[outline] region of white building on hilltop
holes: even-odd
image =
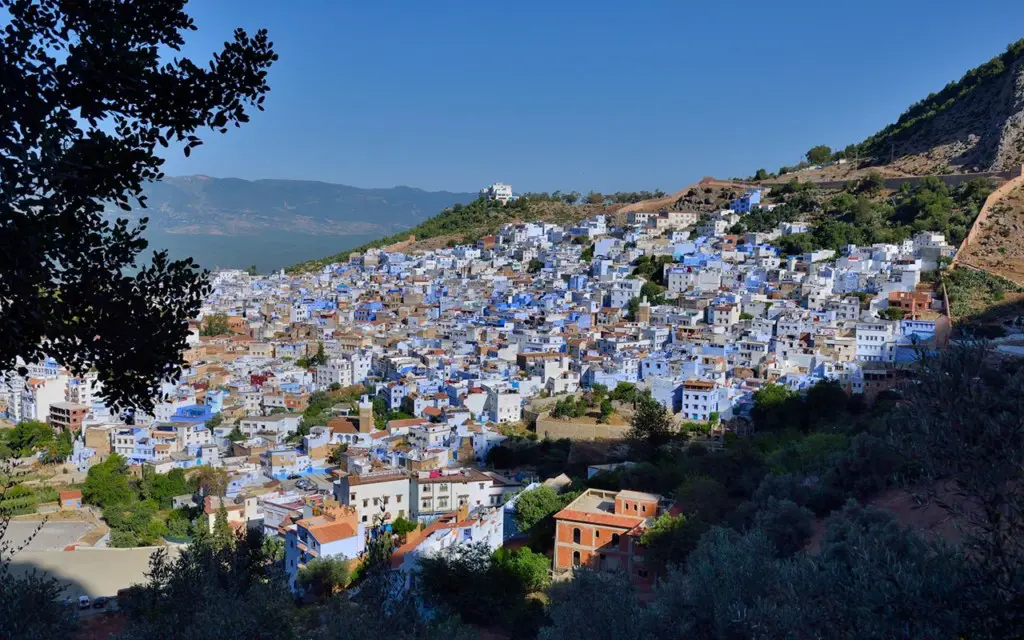
[[[480,193],[486,200],[491,201],[496,200],[504,204],[513,199],[514,199],[511,185],[498,182],[493,184],[488,187],[481,189]]]

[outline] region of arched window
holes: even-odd
[[[573,567],[580,567],[581,563],[581,557],[579,551],[574,551],[572,557],[572,561]]]
[[[619,534],[613,534],[611,540],[611,542],[612,546],[616,546],[616,548],[619,544],[620,538]]]
[[[578,528],[574,528],[573,531],[573,543],[577,544],[581,543],[581,530]]]

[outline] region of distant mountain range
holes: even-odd
[[[478,196],[474,193],[432,192],[404,186],[380,189],[366,189],[326,182],[271,179],[250,181],[234,178],[215,178],[198,175],[168,178],[146,187],[147,209],[137,209],[128,216],[148,216],[150,221],[147,236],[153,248],[166,248],[176,257],[192,255],[205,267],[243,267],[254,264],[264,270],[277,268],[316,255],[322,250],[337,251],[375,237],[385,236],[414,226],[445,208],[457,203],[468,203]]]

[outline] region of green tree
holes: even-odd
[[[515,523],[520,531],[527,531],[543,519],[553,514],[562,508],[563,504],[562,498],[550,487],[542,486],[536,489],[520,494],[516,500],[514,516]]]
[[[190,531],[192,518],[187,510],[181,509],[172,509],[168,514],[167,521],[168,535],[180,538],[188,537]]]
[[[650,637],[638,632],[641,619],[641,610],[629,578],[622,574],[581,570],[576,572],[572,581],[553,586],[550,593],[551,605],[549,610],[550,624],[540,630],[539,640],[616,640],[634,637]],[[661,637],[679,637],[672,634]]]
[[[254,276],[254,277],[259,275],[259,271],[256,265],[254,264],[249,266],[246,270],[246,271],[250,276]]]
[[[229,523],[227,513],[226,507],[222,499],[220,506],[218,508],[214,521],[211,541],[215,548],[222,548],[230,546],[234,543],[234,534]]]
[[[242,433],[238,424],[235,424],[228,436],[229,440],[234,443],[244,441],[246,436]]]
[[[340,466],[345,462],[348,445],[347,443],[342,443],[332,449],[327,459],[329,463],[336,466]]]
[[[539,273],[544,267],[544,262],[536,258],[534,258],[529,261],[527,269],[528,273]]]
[[[55,440],[51,441],[44,449],[41,461],[45,464],[56,464],[65,462],[72,455],[73,451],[74,436],[70,430],[66,429],[62,429],[58,434]]]
[[[227,315],[223,313],[214,313],[204,319],[200,333],[203,336],[218,336],[230,333],[229,321]]]
[[[818,145],[811,148],[806,154],[807,161],[813,164],[823,164],[831,160],[832,156],[832,149],[826,145]]]
[[[731,506],[728,489],[721,483],[707,476],[697,476],[686,479],[676,490],[675,497],[685,515],[711,525],[720,523],[725,517]]]
[[[183,469],[174,469],[165,474],[161,474],[150,471],[144,469],[142,481],[140,486],[143,498],[155,500],[163,508],[171,508],[173,497],[192,493],[192,488],[186,479]]]
[[[800,401],[798,396],[781,385],[768,382],[753,394],[753,405],[751,416],[759,430],[776,430],[800,424],[801,414],[799,409],[794,412],[794,407],[799,407]]]
[[[758,510],[754,519],[754,526],[763,531],[773,545],[777,555],[781,557],[792,556],[803,549],[812,536],[814,515],[811,511],[789,500],[778,500],[774,498],[770,498],[763,507]]]
[[[672,419],[667,410],[658,402],[648,395],[639,398],[632,420],[628,437],[635,443],[641,444],[650,451],[655,450],[662,445],[668,442],[674,431]]]
[[[526,596],[541,578],[536,575],[537,559],[534,554],[507,552],[493,554],[485,543],[471,543],[450,546],[436,554],[420,559],[417,571],[417,581],[421,586],[421,594],[427,606],[444,613],[455,615],[472,624],[498,625],[506,629],[529,635],[538,628],[543,617],[543,607],[534,600],[527,601]]]
[[[404,539],[407,535],[417,529],[417,524],[403,517],[399,517],[391,522],[391,530],[393,534],[397,535],[400,539]]]
[[[229,480],[226,471],[221,468],[216,468],[205,465],[194,471],[190,479],[190,482],[197,492],[204,496],[224,496],[227,490]]]
[[[611,395],[612,399],[618,402],[633,404],[637,398],[637,392],[636,385],[628,382],[619,382],[616,386]]]
[[[754,181],[762,181],[767,179],[771,176],[765,169],[761,168],[755,172],[754,177]]]
[[[905,311],[897,307],[888,307],[883,310],[881,314],[884,319],[892,321],[902,320],[905,316]]]
[[[118,637],[127,640],[160,640],[172,637],[184,640],[243,637],[295,640],[300,636],[295,620],[295,608],[283,570],[267,552],[262,531],[248,530],[239,533],[232,545],[214,547],[209,540],[196,539],[173,556],[161,549],[152,554],[145,582],[118,599],[118,607],[125,619],[125,627]]]
[[[127,461],[120,454],[113,453],[106,460],[92,466],[89,470],[82,489],[83,500],[88,503],[97,505],[104,509],[115,506],[128,504],[134,500],[137,494],[130,484],[128,478]]]
[[[325,352],[323,342],[318,342],[317,350],[314,355],[309,358],[309,366],[327,365],[328,358]]]
[[[586,199],[587,204],[594,205],[603,205],[605,202],[605,196],[598,192],[590,191],[587,196]]]
[[[682,514],[675,516],[665,513],[658,517],[652,526],[646,529],[640,538],[645,550],[645,560],[656,573],[664,575],[671,566],[683,565],[691,552],[695,549],[702,534],[708,529],[708,525],[695,517],[688,517]]]
[[[38,451],[43,450],[53,443],[54,437],[54,431],[52,427],[45,423],[33,420],[26,420],[16,424],[13,428],[6,432],[6,440],[8,447],[20,457],[27,457]]]
[[[599,422],[604,423],[608,423],[611,417],[614,413],[614,408],[610,399],[608,398],[601,399]]]
[[[348,561],[344,556],[315,558],[299,570],[296,579],[297,584],[306,592],[319,599],[327,598],[348,584],[350,577]]]
[[[543,592],[550,584],[550,560],[542,554],[534,552],[527,547],[512,549],[501,547],[495,551],[492,557],[492,563],[498,572],[507,575],[502,584],[518,584],[525,593]]]
[[[26,2],[2,1],[5,28],[0,40],[0,59],[4,60],[4,108],[0,116],[0,158],[4,158],[0,194],[0,237],[19,239],[0,250],[0,370],[27,370],[17,359],[33,364],[50,355],[80,375],[94,368],[108,404],[152,410],[153,391],[165,380],[179,378],[190,318],[197,316],[209,282],[191,259],[171,261],[165,251],[154,253],[148,264],[138,259],[148,243],[142,238],[148,218],[107,220],[103,213],[109,204],[130,212],[132,200],[144,207],[143,184],[163,178],[160,145],[181,144],[186,155],[203,142],[195,133],[203,128],[222,132],[248,121],[251,108],[260,110],[267,90],[267,70],[277,58],[263,29],[252,36],[240,29],[210,63],[165,55],[184,46],[184,34],[196,28],[180,0],[145,6],[130,2],[90,6],[53,0]]]

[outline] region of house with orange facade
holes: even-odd
[[[662,497],[656,494],[625,490],[616,492],[596,489],[588,489],[554,516],[556,527],[553,566],[554,573],[568,573],[579,567],[605,571],[625,571],[637,585],[651,585],[654,573],[646,568],[640,537],[643,532],[661,512]]]

